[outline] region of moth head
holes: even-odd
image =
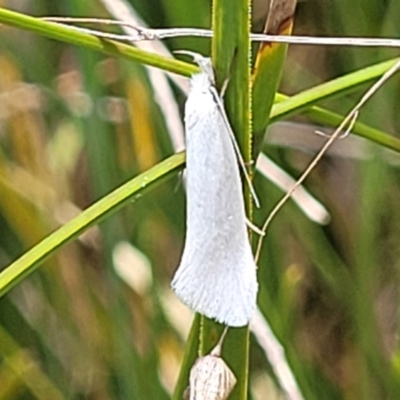
[[[215,85],[215,77],[214,70],[212,64],[211,58],[202,56],[202,55],[198,53],[185,50],[176,50],[178,51],[174,51],[174,53],[179,54],[184,54],[189,56],[193,58],[193,59],[198,65],[203,73],[207,75],[213,85]]]

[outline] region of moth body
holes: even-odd
[[[172,286],[179,298],[193,310],[230,326],[245,326],[249,321],[255,308],[257,291],[256,268],[247,232],[245,209],[238,163],[227,123],[224,117],[221,99],[216,96],[210,60],[202,57],[200,65],[203,71],[191,78],[191,88],[185,107],[187,188],[187,229],[184,249],[181,261],[172,282]]]

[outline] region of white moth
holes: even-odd
[[[256,267],[247,233],[245,209],[238,163],[235,151],[232,132],[220,98],[214,86],[215,80],[211,60],[200,55],[187,52],[192,55],[202,70],[191,78],[191,87],[185,108],[187,187],[187,233],[182,259],[173,279],[172,286],[178,297],[193,310],[228,326],[237,327],[247,325],[255,309],[258,286],[256,276]]]

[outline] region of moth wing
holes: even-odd
[[[173,279],[172,286],[180,299],[194,310],[229,326],[242,326],[248,323],[255,308],[257,291],[256,268],[247,233],[244,202],[238,165],[229,132],[212,94],[209,90],[193,90],[187,101],[185,117],[187,144],[187,229],[185,245],[180,265]]]

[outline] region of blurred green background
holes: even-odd
[[[170,291],[169,282],[180,258],[185,232],[185,194],[178,174],[141,198],[135,198],[132,203],[58,252],[46,264],[0,300],[0,399],[169,399],[175,385],[193,315]],[[331,224],[322,227],[309,220],[295,205],[288,203],[271,226],[259,263],[260,307],[285,349],[291,367],[305,399],[400,399],[400,362],[397,338],[400,217],[399,157],[375,145],[348,139],[342,150],[326,157],[305,185],[331,212]],[[144,66],[96,54],[4,26],[0,26],[0,269],[4,268],[36,243],[105,194],[174,153],[171,128],[180,129],[174,121],[167,121],[157,96]],[[400,3],[396,0],[304,0],[298,4],[293,33],[320,36],[399,36]],[[291,46],[285,65],[280,91],[291,95],[343,74],[397,56],[398,50],[305,46]],[[210,0],[130,0],[131,5],[151,27],[191,26],[209,28],[211,19]],[[81,16],[110,17],[101,1],[2,0],[0,6],[36,16]],[[359,120],[399,137],[399,80],[396,76],[364,107]],[[312,158],[315,135],[310,126],[304,146],[280,141],[279,134],[289,127],[275,125],[273,138],[262,149],[292,176],[298,176]],[[259,342],[252,336],[251,349],[250,399],[285,399]],[[254,183],[263,207],[255,212],[256,223],[260,226],[283,192],[257,174]],[[186,49],[209,54],[208,39],[175,38],[164,42],[171,50]],[[321,104],[344,115],[361,96],[362,91]],[[266,18],[266,2],[254,0],[253,30],[261,30]],[[182,114],[185,97],[175,84],[171,84],[174,105]]]

